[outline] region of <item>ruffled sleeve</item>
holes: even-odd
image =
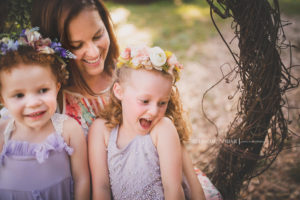
[[[65,150],[70,156],[73,152],[73,149],[66,144],[62,136],[56,134],[52,134],[47,137],[47,139],[42,143],[37,144],[33,143],[29,143],[25,141],[19,141],[9,140],[7,144],[5,146],[1,154],[0,158],[3,164],[5,155],[6,156],[13,156],[25,158],[36,158],[36,159],[39,163],[43,163],[49,156],[51,152],[52,151],[56,151],[60,152]]]

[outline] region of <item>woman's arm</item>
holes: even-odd
[[[95,200],[106,200],[104,199],[111,200],[111,192],[110,187],[108,167],[107,160],[107,147],[106,143],[109,133],[105,125],[105,121],[101,119],[96,119],[93,123],[89,130],[88,137],[88,148],[89,162],[92,180],[92,199]]]
[[[161,174],[164,191],[165,199],[168,200],[180,200],[184,199],[184,195],[182,187],[182,155],[180,142],[178,134],[175,127],[170,119],[163,117],[158,123],[151,131],[151,136],[157,149],[159,157]]]
[[[74,149],[73,153],[70,157],[71,165],[72,176],[74,181],[74,186],[75,200],[89,199],[90,195],[90,178],[88,166],[87,151],[87,143],[82,129],[78,123],[73,119],[70,118],[64,122],[64,131],[63,136],[66,137],[67,135],[69,145]]]
[[[198,179],[196,174],[191,160],[184,146],[182,146],[183,162],[183,172],[187,179],[188,184],[190,189],[191,197],[192,200],[205,200],[205,196],[201,185]]]

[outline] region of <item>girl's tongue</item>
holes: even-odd
[[[151,125],[151,121],[149,120],[143,119],[138,120],[140,121],[140,126],[141,124],[142,128],[147,129],[149,129]]]

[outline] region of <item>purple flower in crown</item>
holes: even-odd
[[[51,48],[55,50],[54,51],[58,54],[63,58],[69,58],[74,59],[77,57],[69,51],[63,48],[60,42],[55,42],[55,41],[51,43]]]
[[[12,51],[17,50],[19,46],[30,46],[34,48],[36,50],[41,53],[50,54],[56,54],[60,57],[64,59],[74,59],[77,57],[69,51],[63,48],[60,42],[52,41],[48,38],[42,38],[41,34],[38,32],[39,28],[35,27],[36,28],[29,29],[25,29],[20,33],[19,38],[15,41],[7,37],[2,38],[0,41],[0,48],[1,52],[0,53],[1,55],[5,55],[8,51]]]
[[[50,38],[42,38],[41,34],[38,32],[39,28],[35,27],[36,28],[29,29],[25,29],[21,32],[16,40],[11,38],[16,38],[13,36],[0,38],[0,55],[4,55],[9,51],[15,51],[17,50],[19,46],[29,46],[35,49],[37,52],[45,54],[54,54],[62,64],[61,67],[65,72],[64,71],[67,80],[68,77],[68,73],[66,69],[65,70],[66,65],[65,61],[69,61],[66,59],[74,59],[77,57],[69,51],[63,48],[60,42],[53,41],[52,42]]]
[[[1,39],[0,42],[0,48],[1,52],[0,53],[1,55],[5,55],[7,51],[13,51],[18,49],[18,41],[14,41],[7,37],[5,37]]]

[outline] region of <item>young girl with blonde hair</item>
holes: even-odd
[[[136,48],[126,48],[119,58],[118,67],[116,74],[116,79],[112,88],[110,103],[101,115],[101,119],[97,119],[92,125],[88,136],[90,169],[92,175],[93,199],[110,199],[110,193],[115,200],[122,199],[191,199],[204,199],[201,187],[191,192],[182,172],[182,142],[188,139],[188,128],[182,114],[183,113],[179,96],[175,83],[179,78],[179,73],[183,66],[177,62],[175,55],[158,47],[140,47]]]

